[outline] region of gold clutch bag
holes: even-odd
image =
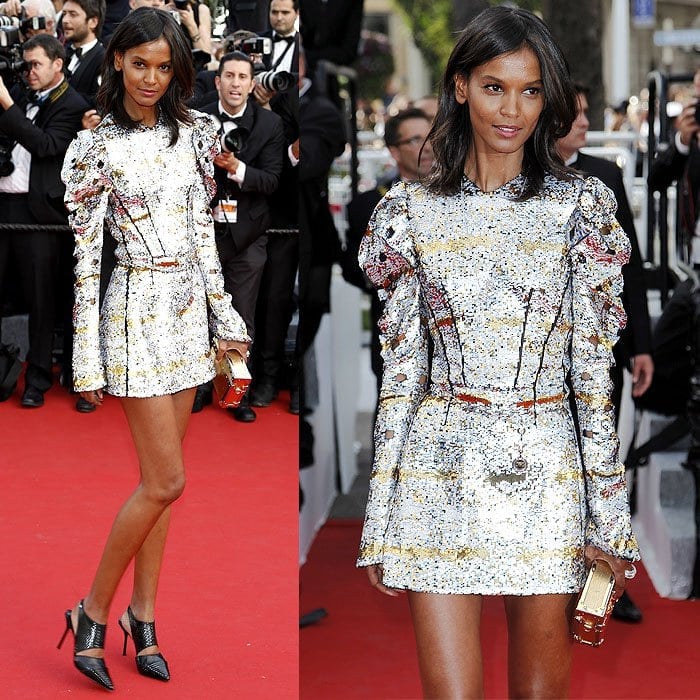
[[[605,628],[615,602],[613,595],[615,582],[614,574],[608,563],[601,559],[595,559],[590,569],[587,579],[578,601],[575,611],[572,626],[573,638],[580,643],[592,646],[600,646],[604,640]]]
[[[224,408],[234,408],[238,406],[246,392],[251,381],[251,377],[244,359],[240,352],[236,350],[229,350],[224,353],[222,360],[215,360],[216,375],[213,380],[214,389],[217,395],[219,405]]]

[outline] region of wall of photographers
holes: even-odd
[[[0,313],[2,324],[0,374],[11,374],[0,395],[6,401],[14,392],[25,408],[41,408],[54,391],[71,391],[73,240],[63,205],[64,188],[59,175],[66,148],[81,128],[95,128],[101,120],[96,101],[106,44],[118,23],[132,10],[145,5],[168,10],[179,24],[191,48],[197,79],[190,107],[212,114],[221,127],[222,154],[215,163],[219,191],[212,202],[218,246],[228,288],[254,339],[249,367],[254,381],[241,406],[232,413],[235,420],[247,424],[274,401],[280,390],[290,389],[289,411],[300,413],[299,368],[296,361],[297,299],[296,290],[299,256],[298,195],[299,161],[299,0],[263,0],[255,2],[180,0],[9,0],[0,3]],[[210,385],[199,388],[193,411],[198,411],[213,400]],[[110,240],[106,240],[102,279],[108,280]],[[86,414],[96,408],[76,396],[75,409]],[[13,368],[26,359],[26,371],[18,379]]]

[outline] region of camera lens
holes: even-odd
[[[237,153],[243,148],[245,142],[244,139],[244,132],[239,128],[234,128],[224,134],[222,141],[224,148],[230,152]]]
[[[4,157],[0,157],[0,177],[8,177],[13,173],[15,168],[14,164],[10,158]]]

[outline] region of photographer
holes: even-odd
[[[55,37],[57,27],[56,10],[51,0],[24,0],[22,3],[23,15],[23,21],[34,19],[40,20],[35,24],[23,23],[22,32],[25,39],[30,38],[38,34],[47,34]]]
[[[696,267],[700,264],[700,246],[696,241],[700,240],[700,83],[700,65],[696,70],[693,82],[696,97],[684,106],[675,123],[676,130],[673,142],[667,150],[659,154],[652,164],[648,179],[649,188],[655,191],[665,190],[674,180],[678,180],[680,197],[679,206],[680,215],[679,222],[679,232],[690,253],[690,258]]]
[[[69,144],[81,127],[81,118],[88,104],[66,81],[63,72],[65,53],[58,39],[45,34],[38,34],[23,44],[23,58],[27,65],[26,81],[30,91],[20,81],[15,84],[11,93],[0,75],[0,134],[3,147],[4,177],[0,177],[0,224],[68,224],[63,202],[64,187],[60,175],[63,158]],[[29,349],[22,406],[37,407],[44,405],[44,392],[52,385],[52,352],[60,252],[60,237],[70,234],[39,230],[4,231],[0,232],[0,289],[11,254],[19,278],[23,295],[29,305]]]
[[[294,310],[294,290],[298,267],[299,247],[298,224],[298,203],[299,197],[298,160],[289,153],[291,147],[299,138],[299,94],[297,80],[289,89],[278,91],[265,89],[258,81],[253,91],[258,104],[269,108],[282,119],[285,136],[284,163],[279,186],[271,198],[272,218],[270,228],[277,231],[268,235],[266,261],[257,302],[256,319],[257,340],[252,354],[256,377],[251,390],[251,403],[253,407],[268,407],[284,384],[287,362],[285,344]],[[299,72],[299,43],[295,28],[298,12],[298,0],[272,0],[269,15],[271,29],[260,36],[271,40],[273,50],[261,57],[267,69]],[[295,414],[299,412],[298,376],[294,365],[291,369],[289,411]]]
[[[270,223],[270,209],[268,198],[278,187],[284,146],[283,126],[279,117],[248,99],[255,85],[253,61],[244,53],[235,51],[222,56],[215,82],[219,98],[200,110],[213,115],[220,120],[224,151],[214,160],[217,193],[212,205],[214,212],[216,239],[227,291],[232,295],[234,305],[246,323],[248,334],[254,340],[254,323],[256,302],[266,255],[266,231]],[[242,422],[253,422],[256,417],[246,396],[240,406],[233,410],[234,418]],[[200,408],[206,398],[200,390],[194,411]]]
[[[195,70],[201,70],[210,60],[212,51],[211,42],[212,25],[210,9],[207,4],[196,0],[174,0],[174,4],[166,9],[173,8],[179,14],[180,24],[187,37],[192,49],[195,53]]]

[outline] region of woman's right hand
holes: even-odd
[[[80,396],[89,403],[93,405],[98,406],[103,403],[103,389],[96,389],[98,390],[80,392]]]
[[[383,568],[381,564],[374,564],[366,567],[366,569],[371,585],[376,588],[380,592],[393,597],[397,597],[403,591],[387,587],[382,583],[383,577]]]

